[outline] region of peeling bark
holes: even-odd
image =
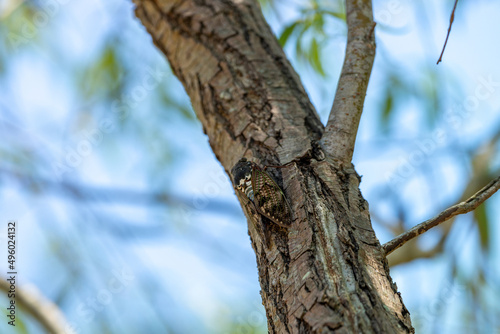
[[[257,259],[263,304],[266,308],[269,333],[413,333],[408,313],[390,276],[385,256],[371,226],[367,204],[359,190],[359,177],[349,163],[337,164],[329,156],[324,160],[317,143],[324,129],[297,76],[265,21],[256,2],[249,0],[232,1],[228,0],[209,1],[199,0],[170,1],[152,0],[135,0],[137,15],[153,38],[154,42],[167,57],[174,72],[184,86],[216,156],[227,171],[243,156],[262,165],[290,164],[274,173],[292,206],[293,224],[286,230],[261,219],[249,219],[249,234]],[[266,243],[265,233],[270,233],[271,239]]]

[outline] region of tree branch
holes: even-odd
[[[371,0],[346,0],[348,35],[345,58],[336,93],[325,132],[321,141],[326,152],[335,159],[345,162],[351,162],[359,123],[362,112],[368,84],[375,55],[375,47],[374,32],[375,24],[373,20]]]
[[[15,181],[26,190],[35,193],[53,193],[66,197],[64,198],[90,202],[95,201],[99,201],[131,203],[135,205],[169,205],[173,207],[178,207],[180,206],[195,210],[212,211],[225,214],[236,215],[241,213],[240,208],[227,201],[221,200],[209,195],[203,195],[189,197],[177,194],[172,194],[165,192],[144,192],[132,189],[96,187],[90,187],[86,185],[64,181],[59,182],[39,176],[24,174],[6,169],[0,168],[0,181]]]
[[[228,172],[242,156],[261,161],[263,165],[274,164],[283,164],[305,155],[312,149],[311,141],[320,139],[323,132],[323,126],[301,83],[300,79],[288,61],[283,51],[264,18],[256,0],[227,1],[163,0],[134,0],[137,15],[151,35],[155,44],[167,57],[174,73],[183,84],[191,100],[194,111],[201,122],[216,156]]]
[[[450,17],[450,21],[449,26],[446,37],[443,47],[442,51],[438,60],[436,64],[438,65],[442,60],[443,55],[446,47],[447,46],[448,38],[449,38],[453,22],[454,22],[454,14],[457,6],[458,0],[455,0],[454,6]]]
[[[500,175],[467,200],[446,209],[435,217],[415,226],[409,230],[383,245],[386,255],[387,255],[403,245],[410,240],[457,215],[467,213],[475,209],[500,189]]]
[[[411,262],[417,259],[425,259],[432,258],[439,254],[443,252],[445,242],[449,234],[447,231],[444,231],[440,238],[439,242],[435,246],[430,249],[426,250],[422,250],[418,244],[415,239],[410,240],[403,249],[398,252],[392,253],[387,258],[390,267],[394,267],[400,265]]]
[[[409,315],[390,277],[384,254],[369,221],[368,207],[359,190],[359,177],[353,169],[337,168],[337,163],[312,159],[317,141],[321,138],[324,129],[297,76],[264,18],[256,0],[135,0],[136,14],[151,35],[155,43],[167,57],[174,73],[183,84],[216,156],[228,172],[242,156],[262,165],[283,165],[293,160],[297,162],[281,170],[283,189],[291,203],[294,217],[290,230],[280,229],[247,212],[249,236],[256,255],[263,304],[266,309],[269,333],[327,332],[372,333],[414,333]],[[349,5],[348,22],[368,22],[369,27],[363,38],[372,39],[371,7],[368,0],[362,0],[367,13],[354,11],[358,6]],[[349,74],[348,68],[361,72],[365,71],[363,61],[361,66],[347,66],[342,80],[356,81],[357,73]],[[366,43],[362,40],[350,42],[348,50],[360,56]],[[360,91],[364,95],[369,75],[366,75]],[[373,43],[370,54],[368,73],[373,59]]]
[[[16,303],[28,313],[34,317],[45,329],[47,333],[58,334],[68,333],[72,331],[68,331],[71,327],[65,318],[63,314],[56,304],[44,297],[34,285],[31,285],[27,288],[16,287]],[[0,290],[3,290],[7,294],[10,289],[10,283],[3,277],[0,281]]]

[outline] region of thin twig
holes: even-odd
[[[466,201],[450,207],[439,214],[435,217],[415,226],[409,230],[383,245],[386,256],[403,245],[408,241],[416,237],[434,227],[444,222],[457,215],[467,213],[475,209],[500,189],[500,175]]]
[[[458,0],[455,0],[454,6],[450,17],[450,22],[445,41],[442,51],[438,60],[437,63],[438,64],[442,61],[442,57],[444,53],[448,40],[454,20],[454,14],[457,6]]]
[[[449,231],[444,231],[436,245],[430,249],[426,250],[421,249],[418,243],[414,240],[409,241],[406,245],[404,249],[394,253],[388,258],[388,262],[390,267],[394,267],[403,264],[408,263],[414,260],[419,259],[431,258],[442,252],[444,248],[445,242],[449,234]]]

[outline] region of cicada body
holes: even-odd
[[[236,189],[253,204],[257,212],[264,216],[279,226],[286,228],[291,224],[291,208],[282,190],[278,185],[266,171],[262,169],[256,164],[247,160],[246,158],[241,158],[231,171]]]

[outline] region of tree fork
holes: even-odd
[[[137,15],[152,36],[154,42],[168,59],[173,71],[185,87],[215,154],[227,172],[243,156],[264,165],[276,165],[297,162],[281,169],[283,188],[292,207],[294,221],[287,231],[271,225],[272,238],[269,247],[264,243],[258,224],[249,220],[249,233],[257,259],[262,298],[267,314],[269,332],[274,333],[409,333],[413,331],[408,313],[390,276],[385,255],[372,229],[367,204],[359,191],[359,177],[350,163],[339,163],[328,158],[317,161],[313,145],[320,139],[324,129],[297,76],[264,19],[257,2],[249,0],[234,1],[226,0],[211,1],[195,0],[174,1],[148,0],[135,0]]]

